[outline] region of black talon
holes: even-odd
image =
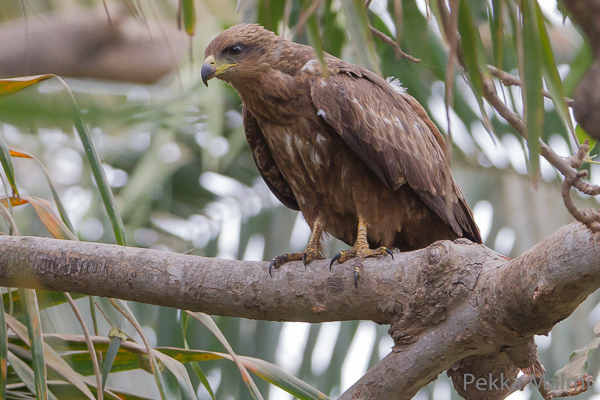
[[[307,264],[306,260],[307,256],[307,253],[303,252],[302,255],[302,260],[305,268],[307,268]]]
[[[384,250],[392,257],[393,261],[394,259],[393,251],[387,248]]]
[[[272,279],[272,269],[275,264],[275,260],[274,261],[273,259],[269,265],[269,273]]]
[[[333,263],[341,258],[341,253],[337,253],[331,260],[329,265],[330,271],[332,268]]]
[[[355,272],[354,276],[354,280],[355,288],[358,289],[358,286],[357,285],[359,276],[359,272]]]

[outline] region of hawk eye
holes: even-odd
[[[242,48],[240,45],[236,45],[229,48],[229,54],[236,56],[240,54],[242,52]]]

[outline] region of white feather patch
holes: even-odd
[[[301,69],[301,71],[306,71],[313,72],[315,71],[315,67],[318,62],[316,59],[311,59],[313,60],[309,60]]]
[[[317,115],[324,118],[325,116],[326,118],[326,113],[323,109],[319,109],[317,113]]]
[[[400,80],[392,76],[387,78],[386,77],[386,81],[398,94],[403,94],[407,92],[406,88],[402,86],[402,84]]]

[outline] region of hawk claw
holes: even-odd
[[[371,249],[366,245],[356,244],[353,248],[341,251],[332,258],[330,262],[330,271],[335,261],[341,264],[352,258],[356,259],[354,279],[354,284],[356,288],[358,288],[357,284],[364,259],[369,257],[373,257],[390,255],[394,259],[393,251],[387,247],[383,246],[377,249]]]
[[[269,274],[271,277],[272,279],[272,269],[275,264],[275,258],[274,261],[273,259],[269,265],[269,269],[268,267]]]
[[[308,253],[304,252],[302,254],[302,261],[305,268],[307,268],[307,263],[310,262],[310,261],[307,262],[307,254]]]
[[[394,255],[393,251],[388,248],[385,248],[386,253],[389,254],[392,258],[394,261]]]
[[[338,253],[334,255],[334,256],[330,261],[329,267],[331,271],[332,268],[332,264],[333,265],[335,261],[339,260],[342,256],[342,254],[343,253],[339,252]]]

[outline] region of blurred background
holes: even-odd
[[[129,245],[229,259],[268,260],[277,255],[304,249],[310,232],[301,215],[282,206],[270,192],[258,174],[243,134],[240,99],[232,88],[214,79],[207,89],[199,79],[206,45],[223,29],[240,22],[257,22],[291,40],[309,43],[305,29],[291,32],[310,0],[196,0],[196,32],[192,39],[178,27],[178,0],[7,0],[0,2],[0,78],[50,73],[64,77],[75,97],[95,143],[124,223]],[[535,188],[527,174],[527,145],[501,117],[485,105],[495,133],[487,133],[477,101],[468,83],[457,73],[450,119],[453,144],[452,171],[474,213],[486,245],[509,257],[516,257],[572,220],[560,197],[560,175],[542,158],[541,179]],[[422,103],[443,132],[448,130],[444,100],[447,51],[436,19],[425,0],[373,0],[367,14],[372,25],[394,38],[401,33],[402,50],[422,60],[419,64],[395,58],[393,47],[356,30],[356,13],[350,0],[322,0],[316,9],[325,51],[351,62],[378,68],[384,77],[394,76]],[[0,100],[0,131],[9,147],[32,153],[47,167],[80,240],[115,243],[115,238],[74,125],[67,92],[59,81],[52,79]],[[281,323],[219,317],[213,318],[237,353],[275,363],[335,399],[387,353],[393,345],[385,327],[368,321],[318,324]],[[596,292],[548,336],[537,338],[541,361],[551,375],[568,362],[569,355],[594,336],[592,328],[600,319],[600,297]],[[553,0],[539,0],[567,97],[591,60],[590,52],[579,33]],[[179,310],[129,303],[152,345],[183,347]],[[251,399],[234,363],[210,360],[201,365],[218,399]],[[28,159],[13,159],[20,193],[52,200],[44,171]],[[546,99],[543,139],[561,156],[571,155],[573,143],[551,101]],[[108,385],[151,398],[160,398],[152,375],[139,370],[111,374]],[[42,310],[43,332],[82,333],[67,304]],[[15,207],[13,214],[22,235],[51,236],[30,206]],[[492,51],[488,2],[472,1],[471,9],[489,59]],[[187,338],[192,348],[222,351],[221,345],[208,330],[191,320]],[[421,391],[416,398],[442,400],[459,398],[444,374]],[[511,108],[522,116],[521,88],[504,88],[497,82],[497,88]],[[265,399],[286,400],[292,396],[258,378],[256,382]],[[501,68],[518,75],[514,48],[507,45]],[[528,388],[509,397],[514,400],[542,399]],[[116,311],[111,316],[130,336],[140,338]],[[209,399],[209,394],[194,376],[192,380],[199,399]],[[596,378],[600,364],[596,350],[590,358],[590,371]],[[580,196],[577,200],[582,207],[599,207],[597,200]],[[600,165],[590,165],[592,183],[600,184]],[[329,255],[345,247],[333,239],[329,244]],[[174,398],[178,398],[175,378],[166,378]],[[595,388],[578,398],[600,400]],[[100,317],[99,332],[105,336],[111,327]],[[86,300],[78,300],[91,327]],[[392,9],[401,3],[402,24]],[[507,29],[507,43],[513,34]]]

